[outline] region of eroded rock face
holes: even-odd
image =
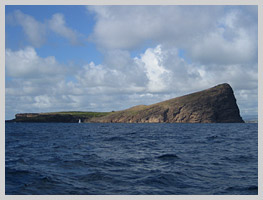
[[[97,118],[93,118],[85,121],[88,122],[100,122],[107,123],[111,122],[118,123],[159,123],[163,122],[172,123],[242,123],[244,122],[240,115],[239,111],[233,91],[229,84],[222,84],[212,88],[199,92],[194,93],[148,106],[138,106],[122,111],[115,112],[111,114],[104,117]]]

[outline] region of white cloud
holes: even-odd
[[[50,29],[59,35],[67,39],[72,43],[70,44],[76,45],[80,44],[79,38],[78,37],[80,34],[76,31],[73,30],[66,26],[66,21],[65,23],[64,15],[60,13],[57,13],[52,16],[52,18],[48,21],[48,25]]]
[[[45,95],[40,95],[35,97],[34,96],[35,104],[34,102],[33,106],[43,108],[49,108],[51,105],[51,101],[49,96]]]
[[[51,19],[46,19],[43,23],[38,21],[33,17],[30,15],[24,13],[19,10],[17,10],[7,15],[7,23],[9,24],[22,26],[24,32],[27,38],[31,45],[35,47],[39,47],[45,43],[47,39],[48,35],[50,31],[68,40],[69,40],[72,45],[78,45],[82,44],[82,36],[78,31],[74,30],[67,26],[64,15],[60,13],[57,13],[53,14]]]
[[[251,63],[253,64],[257,62],[257,25],[254,21],[246,22],[250,23],[248,28],[247,24],[240,20],[242,19],[244,15],[241,11],[233,10],[234,11],[229,11],[226,15],[218,20],[219,26],[215,30],[208,33],[204,37],[198,38],[193,42],[192,46],[188,47],[188,50],[192,60],[198,62],[205,64],[216,64],[220,65],[225,64],[238,64]]]
[[[87,6],[88,11],[96,14],[96,23],[93,34],[90,38],[98,45],[103,48],[115,48],[128,49],[138,47],[136,46],[141,45],[146,41],[152,41],[156,45],[159,43],[167,43],[172,45],[183,46],[190,42],[188,38],[192,38],[198,35],[202,35],[209,31],[214,29],[215,25],[214,21],[222,11],[222,7],[215,7],[181,6]]]
[[[42,58],[38,56],[34,48],[30,47],[26,47],[26,48],[21,50],[15,51],[9,50],[11,49],[6,49],[5,57],[6,59],[6,67],[7,75],[14,77],[28,78],[32,78],[36,79],[45,76],[50,76],[48,77],[56,76],[62,73],[63,71],[62,66],[56,61],[55,57],[51,56],[50,56],[46,58]]]
[[[184,59],[179,56],[177,48],[163,49],[162,45],[158,45],[154,48],[149,48],[142,54],[138,57],[126,57],[127,61],[126,62],[122,56],[120,63],[126,63],[125,67],[118,66],[114,61],[121,53],[116,54],[116,57],[107,58],[107,62],[103,65],[96,65],[92,63],[85,65],[81,71],[76,75],[78,82],[80,88],[85,88],[86,93],[94,95],[102,94],[113,95],[119,95],[124,93],[128,95],[136,92],[141,99],[146,96],[142,94],[154,94],[162,96],[170,97],[170,98],[186,94],[190,92],[196,91],[208,88],[221,83],[230,83],[236,91],[242,90],[246,91],[253,90],[256,96],[257,92],[257,66],[252,66],[248,72],[248,65],[230,65],[218,66],[211,64],[212,65],[189,64]],[[136,75],[140,76],[141,84],[137,83]],[[129,72],[137,69],[136,74],[134,74]],[[162,99],[155,96],[152,98]],[[241,100],[244,97],[240,96]]]
[[[36,20],[32,16],[25,14],[19,10],[16,10],[11,14],[7,16],[7,20],[8,22],[13,24],[22,26],[24,32],[29,42],[33,45],[37,47],[41,46],[45,41],[46,39],[46,29],[45,25],[41,23]]]
[[[9,109],[14,110],[37,111],[76,110],[93,110],[106,111],[123,109],[138,104],[149,104],[183,95],[192,92],[201,90],[222,83],[227,82],[231,84],[236,94],[242,112],[250,112],[252,106],[256,106],[254,98],[249,99],[247,95],[257,97],[257,66],[252,66],[248,72],[248,65],[228,65],[220,66],[210,65],[190,64],[180,57],[177,48],[163,48],[162,45],[158,45],[154,48],[148,48],[140,56],[132,58],[126,51],[109,52],[109,56],[104,64],[96,65],[92,62],[83,66],[77,70],[70,70],[69,68],[58,63],[54,57],[40,58],[32,47],[17,51],[6,50],[6,65],[7,75],[13,79],[7,81],[6,88],[6,93],[8,105],[12,102],[15,97],[19,98],[20,103]],[[65,77],[70,75],[75,78],[76,82],[66,81]],[[119,55],[125,55],[117,62]]]
[[[199,62],[203,64],[209,64],[213,63],[220,64],[237,64],[257,61],[257,21],[254,16],[258,11],[252,6],[243,7],[211,6],[88,6],[87,10],[96,14],[96,22],[93,33],[90,37],[91,41],[95,42],[101,49],[122,49],[126,50],[131,49],[135,49],[149,42],[155,45],[161,44],[164,47],[174,47],[185,50],[188,57],[194,62]],[[249,10],[250,15],[246,14]]]
[[[163,91],[161,90],[165,89],[165,81],[163,78],[166,74],[167,76],[169,72],[162,64],[163,60],[162,55],[161,48],[162,47],[158,46],[154,49],[147,49],[145,53],[141,56],[141,61],[145,66],[145,68],[146,74],[149,80],[148,86],[148,90],[154,92]]]
[[[62,109],[65,105],[65,101],[60,101],[62,93],[66,95],[68,90],[72,88],[65,83],[65,76],[70,73],[69,68],[57,62],[56,57],[51,56],[43,58],[38,55],[36,51],[33,47],[29,47],[17,51],[13,51],[9,49],[6,49],[6,99],[7,106],[6,109],[13,114],[19,112],[27,112],[27,110],[33,112],[40,112],[46,109],[48,110],[56,107]]]

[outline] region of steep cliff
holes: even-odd
[[[214,87],[203,91],[194,93],[162,102],[147,106],[143,105],[133,107],[129,109],[112,113],[106,116],[98,118],[93,118],[85,120],[87,122],[102,122],[106,123],[110,122],[139,123],[159,123],[163,122],[172,123],[235,123],[242,123],[244,122],[240,116],[239,111],[233,91],[229,84],[221,84]]]
[[[91,122],[98,123],[164,123],[162,122],[171,123],[242,123],[244,122],[240,115],[239,111],[233,91],[229,84],[224,83],[216,86],[209,89],[194,93],[172,99],[158,103],[146,106],[147,105],[140,105],[122,111],[98,113],[96,112],[67,112],[45,113],[27,113],[17,114],[15,121],[20,122],[78,122],[80,118],[82,122],[93,123]]]

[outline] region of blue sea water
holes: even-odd
[[[94,195],[102,195],[106,194],[117,195],[139,195],[143,194],[156,195],[198,195],[203,194],[208,195],[212,194],[223,195],[229,194],[246,195],[258,195],[258,135],[257,124],[114,124],[110,123],[105,124],[41,123],[6,123],[5,144],[5,191],[7,195],[27,194],[52,195],[69,195],[73,194]]]

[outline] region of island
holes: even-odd
[[[244,123],[237,105],[233,90],[229,84],[225,83],[202,91],[193,93],[161,102],[150,105],[138,105],[125,110],[108,112],[79,112],[75,111],[63,112],[39,113],[24,113],[16,114],[15,119],[8,121],[11,122],[53,122],[76,123],[80,122],[91,123]]]

